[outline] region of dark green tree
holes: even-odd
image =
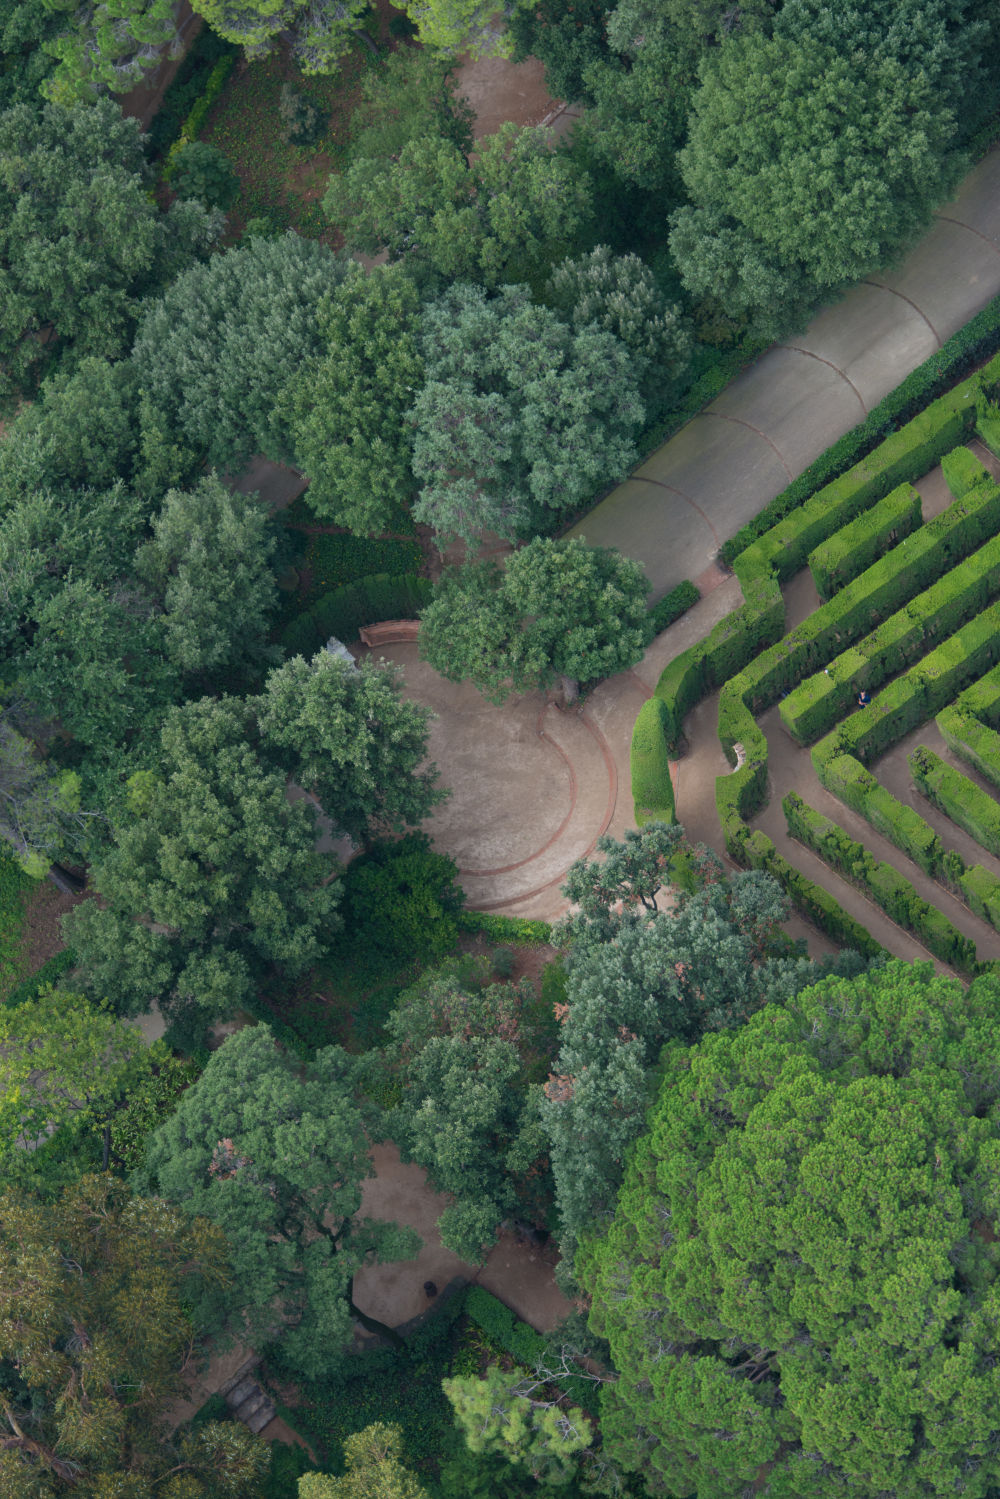
[[[397,673],[366,661],[357,668],[323,650],[309,662],[298,656],[268,675],[263,693],[252,702],[264,750],[319,802],[337,829],[359,841],[419,825],[446,793],[436,788],[437,768],[426,763],[429,710],[402,697]]]
[[[202,451],[218,471],[235,470],[258,451],[278,461],[292,460],[292,438],[277,399],[293,368],[323,352],[318,309],[345,274],[345,262],[319,241],[304,239],[291,232],[277,239],[256,238],[187,271],[143,315],[131,358],[141,385],[172,428]]]
[[[423,136],[449,140],[465,156],[472,148],[475,114],[467,99],[456,93],[453,80],[455,60],[423,49],[402,48],[388,55],[378,69],[368,72],[362,82],[362,102],[355,108],[350,121],[350,159],[365,160],[398,159],[405,145]]]
[[[37,108],[40,89],[55,66],[54,60],[45,49],[45,43],[57,33],[61,19],[44,0],[10,0],[0,16],[0,51],[4,65],[0,72],[0,111],[22,102]]]
[[[694,1049],[672,1046],[649,1128],[635,1150],[610,1231],[590,1242],[577,1267],[593,1299],[591,1327],[608,1338],[619,1381],[604,1390],[602,1432],[606,1448],[657,1493],[725,1499],[750,1484],[763,1496],[891,1495],[914,1499],[960,1492],[985,1499],[1000,1479],[995,1430],[996,1186],[998,1082],[997,979],[977,978],[967,992],[926,965],[897,962],[852,981],[828,979],[783,1005],[769,1006],[740,1030],[707,1037]]]
[[[307,1065],[278,1051],[269,1028],[263,1025],[238,1031],[213,1054],[200,1078],[184,1093],[176,1113],[153,1134],[138,1180],[185,1209],[218,1225],[228,1237],[233,1280],[220,1307],[236,1335],[257,1345],[280,1338],[284,1357],[308,1378],[319,1378],[343,1357],[358,1310],[351,1299],[354,1273],[369,1259],[411,1258],[419,1242],[411,1230],[358,1217],[362,1180],[371,1173],[362,1118],[352,1099],[352,1060],[338,1047],[325,1047]]]
[[[473,160],[446,134],[416,136],[403,144],[397,159],[378,157],[353,158],[344,174],[332,176],[324,201],[325,210],[351,249],[373,254],[385,249],[393,261],[404,257],[415,272],[432,272],[449,280],[468,279],[493,289],[505,281],[543,279],[549,267],[570,252],[589,215],[589,183],[564,154],[552,149],[545,131],[507,123],[494,135],[481,138]]]
[[[170,490],[152,524],[152,538],[141,546],[135,557],[135,571],[162,604],[162,628],[168,660],[186,676],[230,683],[234,678],[259,676],[264,665],[279,654],[266,641],[277,598],[276,582],[270,563],[275,540],[269,535],[267,513],[256,497],[228,490],[215,476],[204,478],[190,491]]]
[[[420,300],[412,281],[400,267],[375,267],[369,274],[353,262],[343,282],[323,303],[318,316],[322,351],[298,364],[284,398],[288,408],[296,462],[310,477],[306,500],[316,515],[362,535],[375,535],[405,526],[416,485],[411,468],[412,431],[405,417],[423,380],[423,363],[419,350]]]
[[[28,388],[46,356],[70,346],[76,354],[119,355],[130,341],[140,296],[212,244],[222,222],[193,203],[183,202],[164,216],[148,193],[149,177],[137,122],[123,117],[115,104],[106,100],[68,110],[49,105],[40,110],[21,104],[0,115],[0,271],[4,286],[4,314],[0,327],[0,396]]]
[[[211,208],[226,210],[232,207],[240,191],[240,179],[228,158],[216,147],[200,140],[184,144],[171,158],[169,180],[174,192],[180,197],[194,199]]]
[[[58,33],[45,43],[45,49],[59,64],[44,84],[44,94],[56,104],[70,106],[80,101],[92,102],[107,91],[125,93],[142,81],[146,72],[162,62],[167,47],[171,56],[178,57],[182,48],[178,6],[171,0],[82,0],[48,0],[48,9],[62,13]]]
[[[252,61],[268,56],[284,39],[300,69],[307,74],[336,74],[341,61],[356,40],[366,35],[361,29],[368,14],[367,0],[352,0],[337,6],[310,6],[307,0],[198,0],[198,13],[204,16],[212,28],[227,40],[243,47],[247,58]],[[369,38],[370,50],[377,50]]]
[[[412,467],[423,486],[413,515],[434,527],[440,537],[459,536],[471,542],[487,529],[511,539],[530,527],[536,528],[591,495],[596,485],[625,475],[636,456],[632,438],[644,419],[633,363],[626,347],[612,334],[592,324],[576,329],[549,309],[534,304],[527,286],[505,286],[489,301],[480,287],[459,282],[424,311],[422,338],[426,380],[409,414],[415,427]]]
[[[473,563],[445,571],[421,617],[420,649],[422,657],[450,680],[471,680],[492,701],[502,702],[509,694],[547,687],[562,677],[571,696],[579,681],[589,682],[627,668],[639,660],[652,635],[645,602],[649,584],[638,564],[611,549],[588,548],[579,538],[566,541],[538,538],[509,556],[502,572],[494,563]]]
[[[748,317],[761,332],[774,333],[802,316],[815,302],[892,260],[927,226],[935,206],[946,198],[961,176],[963,161],[954,149],[955,117],[925,69],[909,67],[892,54],[873,55],[803,38],[749,34],[731,41],[716,53],[693,102],[689,140],[680,157],[690,203],[672,217],[671,248],[687,288],[697,296],[712,295],[730,317]]]
[[[80,778],[71,770],[57,771],[42,759],[33,743],[15,729],[10,710],[0,710],[0,835],[9,845],[22,868],[33,877],[43,877],[55,859],[79,851],[91,815],[80,807]]]
[[[343,1476],[337,1477],[316,1473],[303,1474],[298,1483],[298,1499],[429,1499],[427,1492],[403,1463],[403,1440],[401,1427],[377,1422],[346,1438],[343,1443],[346,1471]]]
[[[338,885],[329,883],[334,861],[315,852],[316,819],[310,804],[288,802],[285,774],[263,767],[250,738],[252,725],[249,707],[234,699],[206,699],[172,710],[162,728],[156,771],[140,771],[130,784],[130,818],[114,830],[114,844],[91,868],[91,884],[102,900],[84,902],[64,919],[64,935],[77,954],[79,976],[88,993],[108,999],[120,1015],[139,1015],[157,1000],[166,1015],[197,1039],[213,1020],[231,1015],[252,994],[255,982],[265,972],[299,973],[320,955],[337,926]]]

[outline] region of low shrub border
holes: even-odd
[[[667,710],[660,699],[653,697],[642,705],[633,728],[630,755],[631,784],[636,825],[640,827],[647,821],[658,820],[669,824],[674,822],[674,798],[666,736]]]
[[[979,362],[995,354],[1000,347],[1000,295],[947,340],[945,344],[890,392],[857,426],[832,445],[730,540],[724,543],[719,555],[722,562],[730,566],[739,554],[814,493],[866,455],[887,435]],[[993,371],[988,380],[992,386],[1000,377],[1000,371]]]
[[[821,886],[809,880],[780,854],[770,838],[759,829],[751,834],[745,827],[741,846],[741,861],[753,868],[764,870],[779,882],[794,905],[803,915],[834,940],[857,951],[864,957],[874,958],[884,954],[884,950],[864,927],[845,911],[831,894]]]
[[[551,943],[552,931],[550,924],[540,920],[511,917],[464,908],[458,913],[457,922],[461,930],[481,933],[500,944],[533,945]]]
[[[659,634],[678,619],[701,598],[698,589],[692,582],[685,580],[668,593],[649,609],[654,634]]]
[[[814,852],[849,882],[861,890],[893,920],[916,935],[936,957],[969,974],[979,971],[975,944],[963,934],[937,909],[922,899],[908,880],[890,865],[876,860],[870,852],[831,820],[811,807],[795,793],[788,793],[782,803],[789,834]]]
[[[374,574],[324,594],[308,609],[294,619],[281,633],[281,643],[289,656],[299,654],[309,657],[322,649],[328,639],[335,637],[345,642],[357,639],[361,626],[392,618],[415,618],[431,599],[432,583],[414,574],[391,575]]]
[[[994,724],[1000,720],[1000,668],[986,674],[964,691],[955,702],[942,710],[937,717],[937,725],[949,748],[976,769],[988,781],[1000,788],[1000,737]]]
[[[223,84],[240,54],[240,48],[220,37],[206,25],[193,40],[151,123],[149,133],[149,149],[153,158],[163,157],[183,133],[188,133],[188,139],[195,139],[190,133],[192,120],[198,125],[196,111],[201,100],[213,89],[211,99],[204,114],[221,91],[218,81],[220,64],[228,63]]]

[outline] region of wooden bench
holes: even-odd
[[[419,620],[391,620],[360,627],[360,638],[365,645],[371,648],[398,642],[415,641],[418,637],[420,625]]]

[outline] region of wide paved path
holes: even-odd
[[[642,563],[652,583],[654,600],[685,578],[696,580],[709,568],[719,547],[842,434],[851,429],[895,386],[1000,291],[1000,148],[995,148],[966,178],[955,200],[938,211],[935,224],[894,274],[873,275],[815,318],[805,332],[771,348],[700,414],[653,454],[571,530],[593,545],[614,546]]]

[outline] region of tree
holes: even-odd
[[[79,101],[94,101],[106,90],[124,94],[143,80],[146,71],[162,62],[166,48],[172,58],[179,56],[182,48],[178,8],[173,0],[84,0],[84,4],[56,0],[48,8],[65,12],[58,34],[44,45],[47,52],[59,60],[56,70],[44,85],[44,93],[54,104],[70,106]]]
[[[535,5],[516,8],[508,19],[507,32],[511,39],[513,60],[520,62],[535,56],[544,64],[546,89],[552,98],[573,102],[593,103],[583,80],[591,63],[599,63],[610,56],[606,38],[606,19],[613,5],[607,0],[539,0]]]
[[[240,191],[240,179],[228,158],[217,148],[205,142],[195,141],[185,143],[177,153],[171,157],[169,181],[175,193],[182,198],[196,199],[208,208],[216,207],[223,210],[231,208]]]
[[[114,103],[104,100],[66,110],[50,105],[40,110],[21,104],[0,115],[0,269],[4,282],[4,315],[0,329],[0,395],[29,388],[42,360],[70,344],[76,355],[116,356],[122,352],[132,334],[138,297],[155,286],[159,277],[210,247],[222,222],[189,202],[162,216],[147,191],[149,177],[137,122],[124,118]]]
[[[152,1135],[139,1179],[182,1207],[219,1225],[229,1240],[233,1280],[222,1307],[236,1334],[257,1346],[280,1336],[284,1357],[308,1378],[319,1378],[341,1358],[359,1312],[352,1300],[353,1275],[371,1254],[379,1259],[411,1258],[419,1242],[411,1230],[356,1217],[361,1203],[360,1183],[371,1171],[361,1117],[352,1099],[352,1061],[338,1046],[321,1049],[307,1065],[278,1051],[268,1026],[240,1030],[213,1053],[201,1077],[185,1092],[175,1113]]]
[[[470,542],[488,528],[509,539],[530,526],[537,527],[589,496],[596,483],[625,475],[635,457],[632,437],[644,418],[629,351],[611,334],[591,325],[575,330],[549,309],[533,304],[527,286],[506,286],[490,301],[479,287],[458,283],[425,310],[423,324],[424,385],[410,412],[415,431],[412,467],[423,486],[413,515],[432,525],[440,537],[459,536]]]
[[[484,1378],[461,1376],[443,1380],[443,1387],[470,1450],[475,1453],[499,1453],[541,1482],[555,1486],[566,1484],[575,1476],[579,1454],[590,1445],[594,1433],[590,1421],[578,1408],[562,1406],[560,1400],[537,1400],[519,1390],[522,1381],[494,1365],[489,1367]]]
[[[673,1039],[688,1045],[710,1030],[735,1028],[766,1005],[787,999],[829,970],[801,955],[786,956],[778,935],[789,906],[773,878],[755,870],[726,876],[717,858],[706,849],[697,850],[687,883],[694,888],[673,887],[669,910],[656,908],[656,895],[668,872],[667,860],[682,851],[681,830],[652,823],[615,851],[604,840],[605,867],[583,860],[571,868],[563,891],[582,907],[563,935],[571,937],[561,1048],[539,1107],[549,1140],[564,1255],[571,1255],[580,1236],[611,1213],[630,1147],[641,1132],[662,1047]],[[856,973],[865,966],[855,953],[839,957],[843,973]],[[624,909],[616,915],[612,904],[621,896]]]
[[[446,570],[421,618],[420,649],[422,657],[450,680],[471,680],[492,701],[501,702],[513,691],[521,692],[549,686],[560,676],[571,681],[592,681],[629,667],[639,660],[651,636],[645,602],[649,584],[637,563],[609,549],[588,548],[580,539],[565,541],[537,538],[510,556],[502,573],[494,563],[473,563]]]
[[[464,898],[456,883],[458,868],[450,856],[434,851],[425,832],[412,832],[399,839],[382,840],[370,845],[364,854],[352,860],[345,875],[344,902],[348,942],[356,951],[363,950],[370,965],[376,955],[396,969],[439,959],[455,948],[459,935],[457,919]]]
[[[39,91],[55,64],[45,49],[45,44],[55,33],[60,23],[58,15],[53,13],[45,0],[13,0],[4,7],[0,25],[0,52],[5,62],[0,74],[0,111],[16,104],[27,103],[37,108]]]
[[[636,1148],[610,1231],[592,1242],[577,1268],[593,1297],[591,1328],[608,1338],[619,1380],[604,1391],[602,1431],[606,1447],[655,1491],[724,1499],[751,1483],[762,1496],[895,1495],[915,1499],[957,1492],[985,1497],[997,1483],[993,1310],[998,1299],[992,1225],[996,1218],[997,979],[989,974],[966,991],[925,964],[893,963],[852,981],[830,979],[758,1014],[741,1030],[706,1037],[696,1048],[671,1047],[649,1131]]]
[[[346,1438],[343,1443],[346,1471],[344,1476],[336,1477],[315,1473],[304,1474],[298,1481],[298,1499],[430,1499],[426,1491],[402,1463],[403,1449],[402,1431],[399,1426],[377,1422]]]
[[[351,159],[398,159],[404,146],[421,136],[448,140],[466,157],[472,149],[475,113],[465,96],[456,95],[453,79],[456,67],[454,60],[420,48],[402,48],[386,56],[379,69],[368,72],[362,81],[362,101],[352,113],[349,134]]]
[[[197,1040],[212,1021],[231,1015],[251,994],[255,979],[275,966],[294,976],[316,959],[337,927],[338,885],[329,883],[333,861],[315,851],[315,814],[308,804],[288,802],[285,775],[263,767],[250,741],[251,719],[246,705],[227,698],[202,700],[170,711],[162,728],[157,770],[141,772],[130,781],[130,819],[113,830],[114,844],[91,868],[91,882],[102,902],[86,901],[64,918],[64,935],[77,954],[79,979],[88,993],[107,998],[119,1015],[140,1015],[156,999],[170,1021],[182,1022]]]
[[[131,358],[142,386],[175,430],[204,451],[209,463],[220,471],[234,471],[258,451],[278,461],[292,460],[292,439],[277,400],[292,368],[323,352],[318,310],[325,297],[343,278],[346,263],[319,241],[303,239],[291,232],[277,239],[252,238],[249,242],[190,269],[143,313]]]
[[[614,335],[629,349],[646,406],[666,405],[689,368],[692,346],[691,336],[677,304],[668,304],[649,268],[634,254],[615,256],[607,245],[598,246],[588,255],[563,261],[553,272],[546,292],[551,305],[577,327],[593,323]]]
[[[750,316],[762,332],[778,329],[830,293],[894,259],[930,221],[933,208],[946,198],[961,176],[962,160],[952,148],[955,118],[924,70],[909,69],[892,55],[874,56],[804,40],[750,34],[731,41],[717,52],[693,101],[689,140],[679,159],[691,202],[672,217],[671,248],[687,288],[696,295],[712,294],[729,316]]]
[[[512,47],[499,20],[498,12],[485,0],[407,0],[406,12],[417,27],[417,39],[422,46],[449,57],[464,53],[474,58],[486,56],[508,56]]]
[[[575,170],[567,156],[551,148],[545,130],[505,123],[496,134],[482,138],[472,162],[448,135],[421,135],[405,142],[397,159],[354,158],[344,174],[331,177],[323,207],[352,249],[372,253],[387,249],[390,261],[405,257],[415,271],[432,272],[448,280],[469,279],[492,289],[506,281],[542,279],[550,266],[569,252],[588,215],[589,181]]]
[[[9,845],[21,867],[32,877],[40,878],[46,874],[54,859],[78,849],[91,814],[80,809],[80,777],[72,770],[56,771],[41,759],[32,743],[15,729],[9,711],[0,710],[0,835]]]
[[[357,668],[323,650],[308,662],[297,656],[267,676],[263,693],[253,703],[264,749],[321,803],[336,827],[357,840],[418,825],[447,794],[435,786],[439,774],[433,764],[425,765],[430,711],[401,697],[398,673],[366,661]]]
[[[253,676],[277,654],[266,642],[277,599],[276,583],[270,564],[275,542],[268,532],[267,514],[255,496],[232,492],[214,476],[202,479],[191,491],[169,490],[159,514],[152,522],[152,538],[140,547],[135,558],[135,571],[163,603],[162,627],[167,657],[180,672],[219,681],[221,677]]]
[[[487,983],[486,965],[459,960],[425,975],[403,995],[385,1028],[392,1039],[385,1058],[395,1074],[402,1096],[385,1121],[404,1158],[422,1165],[436,1190],[451,1193],[455,1199],[437,1222],[444,1245],[470,1262],[478,1261],[495,1241],[502,1220],[514,1216],[537,1218],[546,1185],[545,1144],[529,1094],[529,1085],[545,1073],[539,1063],[552,1039],[545,1036],[533,987],[528,979],[517,985]]]
[[[248,60],[260,59],[274,51],[280,39],[286,40],[296,64],[305,74],[333,74],[338,73],[340,60],[350,49],[354,40],[366,35],[361,29],[368,9],[367,0],[350,0],[343,5],[322,7],[308,4],[308,0],[198,0],[198,9],[212,28],[228,41],[242,46]]]
[[[152,1053],[141,1033],[79,995],[47,988],[21,1006],[0,1008],[0,1051],[3,1057],[3,1092],[0,1102],[5,1127],[0,1133],[0,1171],[8,1181],[27,1163],[36,1143],[65,1124],[106,1128],[106,1152],[110,1154],[110,1116],[125,1094],[142,1083],[161,1052]]]
[[[400,267],[375,267],[369,274],[353,262],[343,282],[324,302],[318,315],[323,352],[298,366],[286,394],[296,462],[311,477],[306,501],[319,518],[333,521],[360,535],[376,535],[405,525],[416,484],[410,466],[412,435],[405,416],[423,379],[423,365],[418,346],[420,303],[416,288]]]
[[[199,1330],[190,1308],[204,1286],[226,1284],[225,1242],[215,1226],[156,1201],[132,1196],[124,1185],[107,1175],[85,1177],[50,1205],[8,1192],[0,1200],[0,1405],[5,1419],[0,1439],[0,1490],[19,1499],[50,1499],[67,1493],[90,1499],[125,1493],[138,1499],[197,1499],[208,1495],[250,1499],[268,1466],[267,1445],[233,1423],[210,1423],[177,1443],[166,1440],[161,1427],[164,1404],[183,1391],[182,1372]]]

